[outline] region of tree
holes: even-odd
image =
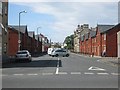
[[[70,49],[72,50],[74,46],[74,35],[69,35],[71,36],[67,36],[64,41],[64,43],[68,44],[67,45],[65,48]]]

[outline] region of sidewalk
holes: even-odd
[[[119,59],[116,57],[117,58],[113,57],[101,57],[103,58],[99,59],[99,61],[105,63],[109,64],[113,66],[117,66],[120,67],[120,59]]]
[[[104,63],[109,64],[113,66],[120,66],[120,58],[114,57],[107,57],[95,56],[91,57],[91,55],[80,54],[78,53],[74,53],[72,54],[76,54],[80,56],[94,58],[98,58],[97,62],[98,61]]]

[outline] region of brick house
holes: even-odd
[[[83,34],[80,38],[80,53],[84,53],[84,46],[85,48],[84,42],[85,36]]]
[[[88,44],[89,40],[88,42],[89,37],[89,33],[88,33],[86,34],[85,35],[85,41],[84,39],[85,45],[85,49],[84,47],[85,51],[84,49],[85,54],[86,54],[90,53],[88,51],[89,49]]]
[[[20,38],[21,41],[20,50],[27,50],[28,48],[28,35],[27,26],[25,25],[21,25],[20,27],[20,31],[19,30],[19,26],[10,26],[13,27],[15,29],[20,32]]]
[[[120,23],[115,26],[111,28],[102,34],[106,33],[106,56],[111,57],[117,57],[118,55],[118,51],[117,42],[118,44],[117,38],[117,34],[120,30]]]
[[[106,33],[103,32],[105,32],[114,26],[115,25],[97,25],[96,29],[96,33],[95,46],[94,48],[95,50],[94,54],[97,56],[101,56],[104,50],[106,51]],[[104,34],[103,35],[103,33],[104,33]]]
[[[102,56],[103,55],[103,51],[105,51],[105,55],[108,57],[117,57],[119,53],[118,48],[119,50],[119,37],[118,33],[120,32],[120,24],[115,25],[117,26],[111,25],[97,25],[97,27],[93,30],[92,30],[88,33],[84,35],[83,34],[80,38],[80,49],[81,53],[92,55],[98,56]]]
[[[91,55],[95,55],[96,53],[96,31],[90,31],[90,39],[89,37],[90,42],[89,45],[90,43],[89,47],[91,47]]]
[[[28,42],[28,47],[29,49],[28,50],[32,53],[36,52],[35,51],[35,35],[33,31],[32,31],[28,32],[29,39]]]
[[[14,56],[18,50],[18,31],[11,27],[8,27],[8,55],[10,56]]]

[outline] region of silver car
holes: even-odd
[[[68,54],[67,50],[61,49],[56,49],[58,50],[54,50],[51,55],[51,56],[55,57],[54,56],[58,57],[59,56],[63,56],[64,58],[64,56],[68,57],[69,56],[69,52]]]
[[[17,61],[24,60],[31,61],[32,60],[31,55],[29,52],[30,51],[24,50],[20,50],[22,51],[18,51],[15,56],[15,60]]]

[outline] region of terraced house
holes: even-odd
[[[82,52],[80,50],[80,46],[79,41],[80,43],[80,37],[85,34],[89,32],[89,24],[84,24],[82,25],[78,25],[78,26],[74,32],[74,52],[78,53]]]
[[[80,49],[81,53],[92,55],[99,56],[103,56],[103,54],[108,57],[118,57],[119,45],[119,35],[118,31],[119,33],[120,29],[120,24],[116,24],[118,25],[113,26],[115,25],[97,25],[97,27],[93,29],[91,29],[89,33],[83,34],[80,39]],[[117,32],[118,34],[118,35],[117,37]]]

